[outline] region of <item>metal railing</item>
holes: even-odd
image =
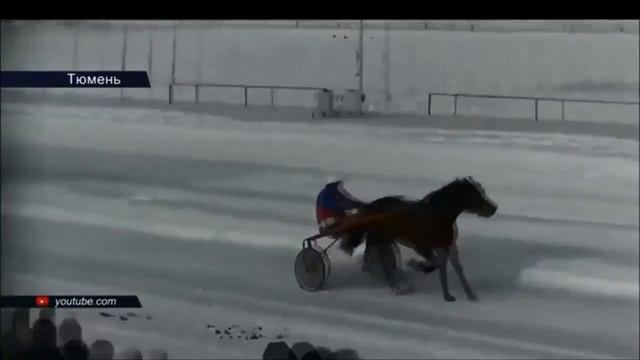
[[[169,85],[169,102],[170,104],[174,102],[174,87],[179,86],[194,87],[194,99],[195,103],[200,103],[200,92],[201,88],[234,88],[243,89],[243,103],[245,107],[249,107],[249,98],[248,89],[269,89],[270,93],[270,105],[275,107],[275,99],[274,92],[276,89],[293,90],[314,90],[318,91],[323,90],[326,88],[316,87],[294,86],[266,85],[229,84],[217,83],[193,83],[177,82]]]
[[[458,98],[500,99],[523,100],[533,101],[534,120],[539,121],[539,105],[540,101],[551,102],[559,102],[561,105],[561,120],[566,120],[565,103],[601,104],[624,105],[640,105],[640,102],[626,101],[618,101],[594,99],[572,99],[564,98],[542,97],[510,96],[478,94],[460,93],[450,93],[434,92],[428,94],[428,115],[432,115],[432,100],[433,96],[445,96],[453,98],[453,115],[458,115]]]

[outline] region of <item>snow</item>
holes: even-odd
[[[152,315],[154,319],[132,318],[127,321],[101,317],[96,310],[62,310],[59,315],[79,317],[87,338],[111,338],[120,350],[135,344],[145,351],[162,347],[174,358],[256,358],[274,336],[285,333],[287,342],[308,341],[319,346],[353,348],[364,358],[638,358],[638,217],[638,141],[582,135],[392,127],[370,127],[365,124],[322,124],[238,121],[230,117],[138,108],[81,107],[2,103],[2,167],[12,176],[3,178],[2,203],[2,240],[3,293],[132,294],[140,295],[143,306],[139,313]],[[359,271],[360,248],[353,259],[331,250],[332,271],[329,290],[311,294],[298,289],[293,276],[293,260],[304,238],[315,233],[313,198],[328,176],[343,177],[351,193],[368,200],[390,193],[420,197],[460,175],[477,178],[500,207],[496,216],[487,220],[464,214],[459,221],[461,261],[481,301],[468,303],[455,279],[450,281],[457,303],[443,302],[436,276],[411,275],[418,285],[418,293],[395,297],[383,284]],[[265,327],[266,338],[250,342],[217,339],[206,327],[207,323]],[[171,126],[151,119],[175,120]],[[203,123],[207,126],[178,125],[180,118],[186,124]],[[416,255],[407,250],[402,252],[405,260]]]

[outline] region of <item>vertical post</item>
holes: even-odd
[[[152,82],[153,76],[153,70],[152,72],[153,66],[153,31],[149,29],[149,36],[148,43],[149,41],[148,48],[148,71],[150,79],[150,82]]]
[[[537,123],[538,120],[538,98],[534,99],[534,118]]]
[[[458,94],[454,94],[454,115],[457,115],[457,110],[458,98]]]
[[[72,65],[74,70],[78,70],[79,64],[79,46],[80,28],[79,30],[80,25],[76,25],[74,30],[73,41],[73,63]]]
[[[430,92],[428,95],[428,107],[427,105],[428,116],[431,116],[431,107],[432,99],[432,95]]]
[[[96,51],[96,52],[98,56],[98,69],[103,70],[105,70],[104,65],[105,58],[104,54],[105,50],[105,46],[100,46]],[[107,29],[103,28],[99,27],[99,28],[95,30],[96,36],[102,40],[106,37],[108,37],[111,33],[112,28],[111,27],[105,28]],[[117,27],[116,30],[114,31],[117,31]]]
[[[175,82],[176,61],[177,51],[177,26],[174,25],[173,30],[173,34],[172,55],[171,78],[171,84],[169,88],[169,104],[173,103],[174,97],[174,90],[173,85]]]
[[[271,105],[273,108],[274,104],[274,88],[270,88],[270,95]]]
[[[385,91],[385,97],[384,101],[385,109],[385,113],[389,113],[389,103],[391,99],[390,80],[390,37],[389,26],[387,22],[385,22],[385,26],[384,45],[382,58],[383,64],[384,85]]]
[[[126,71],[126,66],[127,46],[128,28],[125,24],[123,31],[123,46],[121,64],[121,71]],[[121,101],[124,101],[124,88],[121,88]]]
[[[565,101],[563,100],[561,100],[561,120],[564,121],[565,119]]]
[[[197,69],[196,82],[199,83],[203,82],[202,75],[203,77],[203,57],[204,49],[203,40],[203,31],[205,30],[200,29],[196,29],[197,33],[196,39],[197,41],[197,60],[196,58],[197,64]]]
[[[363,50],[363,20],[360,20],[359,33],[359,43],[358,47],[359,55],[358,59],[359,61],[359,90],[361,97],[364,93],[363,88],[363,59],[364,55]],[[362,96],[359,100],[360,107],[359,105],[359,112],[362,116],[363,107]]]
[[[248,107],[248,87],[244,87],[244,106],[247,107]]]

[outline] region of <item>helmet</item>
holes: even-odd
[[[325,183],[332,183],[337,182],[341,182],[344,180],[342,180],[338,177],[334,175],[330,175],[325,177]]]

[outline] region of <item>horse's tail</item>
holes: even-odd
[[[362,224],[358,224],[364,219],[366,224],[367,217],[369,212],[367,208],[369,204],[364,202],[355,215],[351,218],[353,223],[348,227],[352,229],[346,231],[344,235],[343,245],[351,250],[353,250],[359,246],[364,242],[366,230],[362,228]]]
[[[365,230],[354,230],[346,233],[343,242],[343,247],[348,248],[351,252],[363,243],[365,238]]]

